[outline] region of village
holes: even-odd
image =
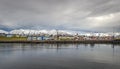
[[[16,41],[21,41],[19,40],[24,41],[36,41],[51,40],[62,40],[60,41],[64,40],[62,41],[73,40],[77,41],[90,40],[109,40],[120,39],[120,34],[119,33],[115,34],[111,34],[101,33],[94,33],[90,34],[92,33],[80,34],[77,33],[73,35],[74,34],[68,34],[64,33],[64,35],[62,32],[62,34],[58,32],[55,33],[57,34],[48,34],[44,33],[32,34],[12,34],[0,33],[0,41],[13,41],[11,40]]]

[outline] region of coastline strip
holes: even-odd
[[[116,43],[120,44],[120,41],[110,40],[68,40],[64,41],[58,40],[44,40],[40,41],[0,41],[0,43]]]

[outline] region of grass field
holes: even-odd
[[[23,41],[27,40],[27,37],[0,37],[0,41],[22,41],[25,40]]]

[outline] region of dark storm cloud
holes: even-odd
[[[119,31],[120,27],[120,7],[120,1],[118,0],[0,0],[0,29],[22,29],[58,29],[73,30],[96,31],[111,31],[113,28],[114,27],[116,31]]]

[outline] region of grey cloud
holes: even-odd
[[[120,12],[120,4],[119,0],[0,0],[0,29],[38,29],[59,29],[72,30],[76,30],[93,31],[111,31],[111,30],[114,26],[118,32],[119,31],[120,23],[120,16],[118,16]],[[109,17],[110,14],[114,16],[113,18],[107,19],[102,21],[96,21],[95,19],[99,17],[102,17],[103,20],[105,15],[106,18],[110,18]],[[94,18],[91,20],[87,19],[91,17]],[[96,25],[97,23],[97,27]]]

